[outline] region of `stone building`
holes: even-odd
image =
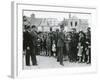
[[[88,19],[80,19],[75,16],[72,16],[72,18],[70,12],[69,14],[69,18],[67,19],[64,18],[63,21],[59,21],[55,18],[36,18],[34,13],[33,15],[32,13],[31,17],[26,17],[27,19],[28,20],[23,23],[26,24],[35,25],[39,31],[45,31],[43,32],[48,31],[50,31],[51,26],[53,30],[56,30],[57,28],[60,29],[60,25],[63,24],[65,27],[65,31],[70,31],[73,29],[71,28],[76,28],[76,30],[77,32],[82,30],[83,31],[85,32],[87,29],[88,26],[89,28]]]
[[[65,19],[62,21],[62,25],[63,23],[65,25],[65,29],[68,31],[71,31],[72,28],[74,28],[78,31],[77,32],[82,30],[82,31],[86,32],[87,28],[89,27],[88,20],[89,19],[79,19],[75,16],[71,17],[68,18],[70,19]]]

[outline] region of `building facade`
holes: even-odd
[[[35,25],[39,31],[44,31],[42,32],[49,31],[50,31],[51,26],[53,30],[60,29],[60,25],[63,24],[65,27],[65,31],[71,31],[73,27],[74,28],[75,28],[77,32],[82,30],[82,31],[86,32],[87,28],[89,27],[88,20],[89,19],[79,19],[75,16],[70,17],[72,16],[69,14],[69,18],[67,19],[64,18],[63,21],[59,21],[55,18],[35,18],[35,15],[33,14],[32,13],[31,17],[25,17],[28,19],[23,23],[26,24]]]

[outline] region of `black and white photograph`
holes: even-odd
[[[91,13],[79,12],[71,12],[57,11],[39,10],[23,10],[22,14],[23,28],[23,65],[24,69],[29,69],[27,70],[33,69],[52,68],[61,68],[66,67],[64,68],[71,67],[80,67],[91,66]]]
[[[96,49],[95,44],[95,40],[97,39],[93,38],[97,35],[95,34],[96,26],[96,8],[88,7],[76,7],[68,5],[63,6],[63,5],[46,5],[37,4],[19,3],[15,2],[12,7],[13,11],[12,16],[13,14],[14,18],[12,18],[12,36],[13,41],[12,50],[12,67],[12,71],[11,73],[13,77],[31,77],[40,76],[53,75],[53,76],[58,74],[58,75],[78,73],[84,73],[95,72],[96,70],[96,65],[97,55],[95,51]]]
[[[0,35],[1,35],[0,42],[0,64],[1,62],[0,69],[0,80],[53,80],[100,80],[100,36],[99,38],[100,30],[100,0],[1,0],[0,5],[1,10],[0,15],[0,30],[1,28]]]

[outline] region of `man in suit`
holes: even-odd
[[[60,65],[64,66],[63,61],[63,54],[64,44],[65,36],[63,32],[64,28],[64,26],[62,25],[60,25],[61,31],[59,33],[57,45],[58,49],[58,54],[57,57],[58,55],[57,60],[58,61],[60,62]]]

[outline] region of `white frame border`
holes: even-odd
[[[97,70],[97,61],[95,39],[93,38],[96,34],[95,33],[97,24],[96,26],[96,8],[92,8],[80,7],[62,6],[48,5],[31,4],[20,3],[16,2],[12,2],[12,52],[11,56],[12,60],[10,61],[12,61],[11,68],[11,75],[13,78],[22,77],[37,77],[47,75],[47,76],[54,75],[62,75],[76,73],[85,73],[96,72]],[[22,70],[22,54],[21,56],[22,50],[22,23],[23,25],[22,20],[22,10],[24,9],[28,9],[35,10],[33,9],[40,10],[45,10],[50,11],[50,10],[54,11],[56,10],[61,11],[80,12],[91,13],[92,15],[92,27],[91,25],[92,31],[92,39],[91,37],[92,47],[91,51],[92,53],[92,60],[91,67],[79,67],[68,68],[52,69],[44,69],[28,70]],[[48,75],[47,73],[48,71]]]

